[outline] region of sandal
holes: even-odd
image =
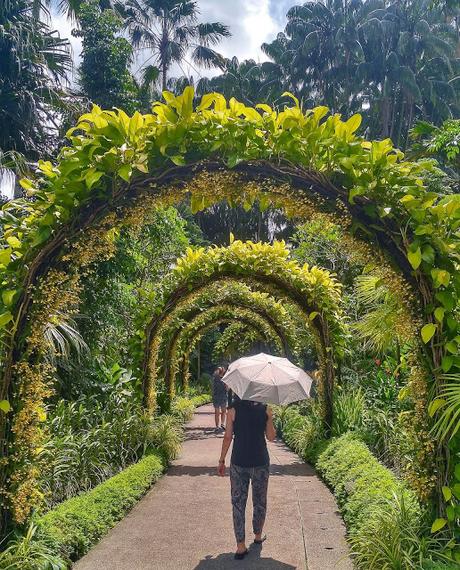
[[[249,552],[247,548],[245,551],[240,553],[236,552],[234,556],[234,559],[237,560],[243,560],[248,553]]]
[[[266,541],[267,537],[267,535],[265,535],[259,540],[254,539],[253,543],[259,545]]]

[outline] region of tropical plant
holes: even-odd
[[[163,455],[168,462],[176,458],[180,451],[183,438],[183,433],[177,417],[166,415],[159,415],[153,422],[149,432],[149,438],[151,442]]]
[[[125,24],[134,47],[147,50],[146,62],[153,59],[161,77],[161,86],[164,91],[167,87],[168,72],[174,63],[181,65],[186,60],[188,52],[193,63],[199,66],[210,67],[222,66],[223,58],[212,48],[218,45],[221,39],[230,35],[228,27],[219,22],[196,23],[199,13],[197,2],[189,0],[128,0],[118,4],[125,20]]]
[[[12,151],[24,154],[29,159],[35,159],[51,153],[55,148],[56,123],[59,112],[63,107],[66,95],[63,88],[67,73],[70,69],[71,61],[68,42],[50,29],[47,23],[34,16],[34,0],[9,0],[0,4],[0,121],[2,125],[0,136],[0,149],[3,154]]]
[[[286,85],[308,105],[325,103],[335,111],[348,113],[362,111],[371,136],[391,137],[397,146],[406,147],[408,131],[417,117],[437,122],[458,114],[457,85],[459,65],[455,55],[458,44],[458,32],[454,12],[446,12],[429,0],[411,0],[406,2],[377,0],[363,1],[324,0],[320,2],[307,2],[301,6],[294,6],[287,14],[288,20],[284,33],[280,33],[272,43],[263,45],[262,49],[282,71]]]
[[[31,524],[23,536],[20,535],[9,540],[5,549],[0,552],[0,570],[66,570],[68,566],[67,562],[56,553],[50,540],[42,537],[37,540],[37,525]]]
[[[79,6],[79,27],[72,32],[74,36],[82,38],[83,49],[82,54],[82,61],[79,68],[79,83],[83,94],[93,102],[105,108],[118,107],[132,113],[137,107],[138,89],[129,69],[133,58],[132,46],[120,33],[123,26],[123,22],[119,15],[112,10],[102,10],[96,0],[92,0]]]
[[[252,59],[241,61],[234,57],[230,59],[225,59],[222,65],[222,74],[210,78],[202,77],[196,84],[197,96],[213,91],[221,92],[228,98],[234,97],[246,104],[253,105],[257,102],[273,102],[280,98],[285,90],[283,83],[283,75],[281,66],[273,62],[258,63]]]
[[[423,529],[420,518],[414,516],[413,507],[409,508],[405,495],[398,491],[391,499],[385,499],[383,504],[376,505],[368,513],[368,521],[351,534],[349,541],[356,565],[364,570],[396,569],[401,570],[417,570],[430,567],[428,559],[449,561],[448,555],[443,555],[442,550],[445,545],[442,541],[428,536],[423,536]]]
[[[359,275],[355,281],[356,298],[363,308],[364,314],[353,326],[354,329],[365,343],[366,348],[382,353],[398,347],[410,338],[405,335],[406,331],[401,322],[401,313],[403,309],[398,298],[394,294],[385,284],[381,277],[372,273]]]
[[[442,376],[445,383],[438,398],[433,401],[430,406],[430,413],[433,417],[436,413],[437,420],[434,429],[438,438],[444,440],[453,438],[460,428],[460,374],[446,374]],[[449,356],[447,356],[448,362],[450,361]],[[445,367],[447,365],[445,360]]]
[[[363,392],[360,388],[352,390],[349,389],[337,388],[334,400],[334,411],[332,431],[332,436],[339,436],[349,431],[359,431],[363,426],[363,421],[365,401],[365,397]]]

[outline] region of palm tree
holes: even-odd
[[[145,49],[153,53],[149,60],[153,59],[160,73],[162,90],[167,88],[168,73],[173,63],[181,64],[189,56],[191,61],[198,66],[203,66],[209,68],[223,66],[223,57],[213,49],[224,37],[230,36],[229,28],[220,22],[208,23],[197,23],[199,12],[197,3],[190,0],[127,0],[125,4],[119,2],[117,7],[125,18],[125,24],[135,48]]]
[[[287,12],[288,21],[284,33],[279,34],[271,44],[262,44],[262,50],[283,68],[289,90],[293,91],[304,103],[311,105],[319,103],[328,105],[333,111],[350,112],[354,104],[353,99],[359,97],[359,92],[350,88],[354,83],[356,66],[363,60],[363,51],[357,34],[357,30],[365,0],[326,0],[322,2],[307,2],[300,6],[295,6]]]
[[[283,80],[283,72],[281,66],[273,62],[264,62],[260,64],[251,59],[240,62],[237,58],[225,59],[222,74],[211,78],[204,77],[197,82],[197,96],[210,91],[217,91],[223,94],[228,100],[231,96],[248,105],[265,102],[274,101],[279,98],[284,91]]]
[[[424,119],[438,123],[458,112],[458,103],[455,85],[455,78],[460,70],[458,61],[455,57],[455,52],[458,47],[458,35],[453,24],[453,19],[446,19],[439,8],[433,8],[431,0],[409,0],[404,3],[393,1],[383,8],[378,8],[370,12],[360,26],[359,33],[366,60],[357,68],[357,76],[362,83],[374,122],[370,130],[383,137],[391,137],[397,145],[405,146],[410,128],[415,118]],[[378,109],[377,113],[372,113],[372,109]]]
[[[51,151],[55,142],[52,137],[57,114],[62,107],[65,95],[63,88],[71,63],[68,41],[61,38],[42,21],[34,16],[34,0],[6,0],[0,4],[0,123],[2,127],[0,133],[0,153],[8,153],[13,151],[25,154],[30,160]]]

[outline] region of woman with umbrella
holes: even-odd
[[[228,411],[226,428],[218,468],[218,475],[225,476],[225,459],[229,448],[233,440],[230,468],[231,496],[235,537],[237,544],[235,559],[242,560],[248,553],[245,541],[245,513],[250,481],[252,485],[254,544],[260,544],[267,538],[262,535],[266,512],[270,462],[266,440],[273,441],[276,435],[271,409],[267,407],[267,403],[284,404],[310,397],[311,378],[302,370],[284,358],[262,354],[251,357],[241,358],[230,365],[222,381],[235,393],[233,407]]]

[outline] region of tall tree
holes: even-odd
[[[14,156],[15,151],[21,153],[31,160],[52,152],[55,142],[54,137],[55,131],[54,126],[58,112],[62,108],[66,75],[70,68],[71,62],[68,41],[63,39],[44,22],[34,16],[34,2],[30,0],[5,0],[0,3],[0,125],[0,156]]]
[[[398,146],[406,147],[409,130],[415,119],[423,119],[438,123],[459,113],[458,89],[460,69],[460,61],[457,57],[459,48],[458,15],[455,9],[433,5],[433,0],[320,0],[292,7],[287,14],[288,20],[284,33],[279,34],[273,42],[262,46],[263,51],[282,69],[285,85],[307,105],[326,104],[335,112],[347,114],[359,111],[364,114],[368,134],[373,137],[391,137]]]
[[[223,57],[214,49],[224,37],[228,37],[230,33],[228,27],[219,22],[209,23],[198,23],[199,10],[196,2],[189,0],[126,0],[126,3],[119,3],[119,8],[125,18],[125,24],[129,33],[134,47],[147,50],[147,54],[151,51],[151,56],[147,56],[147,61],[153,61],[160,73],[162,90],[166,89],[169,70],[174,63],[181,64],[189,57],[191,62],[197,65],[209,68],[222,66]]]
[[[83,39],[82,62],[79,69],[79,82],[84,95],[93,102],[105,108],[119,107],[128,112],[134,111],[137,107],[138,89],[129,69],[133,59],[132,45],[120,34],[123,28],[123,22],[119,15],[111,9],[102,10],[98,2],[94,0],[82,5],[79,12],[79,29],[73,31],[74,35]]]
[[[370,107],[371,129],[373,134],[383,137],[391,137],[397,145],[406,147],[409,130],[415,119],[423,119],[439,123],[459,112],[457,82],[460,68],[456,53],[458,46],[458,36],[452,17],[446,18],[438,7],[434,9],[430,0],[409,0],[402,2],[393,0],[384,8],[379,8],[371,12],[361,26],[360,33],[366,61],[358,67],[357,74]]]

